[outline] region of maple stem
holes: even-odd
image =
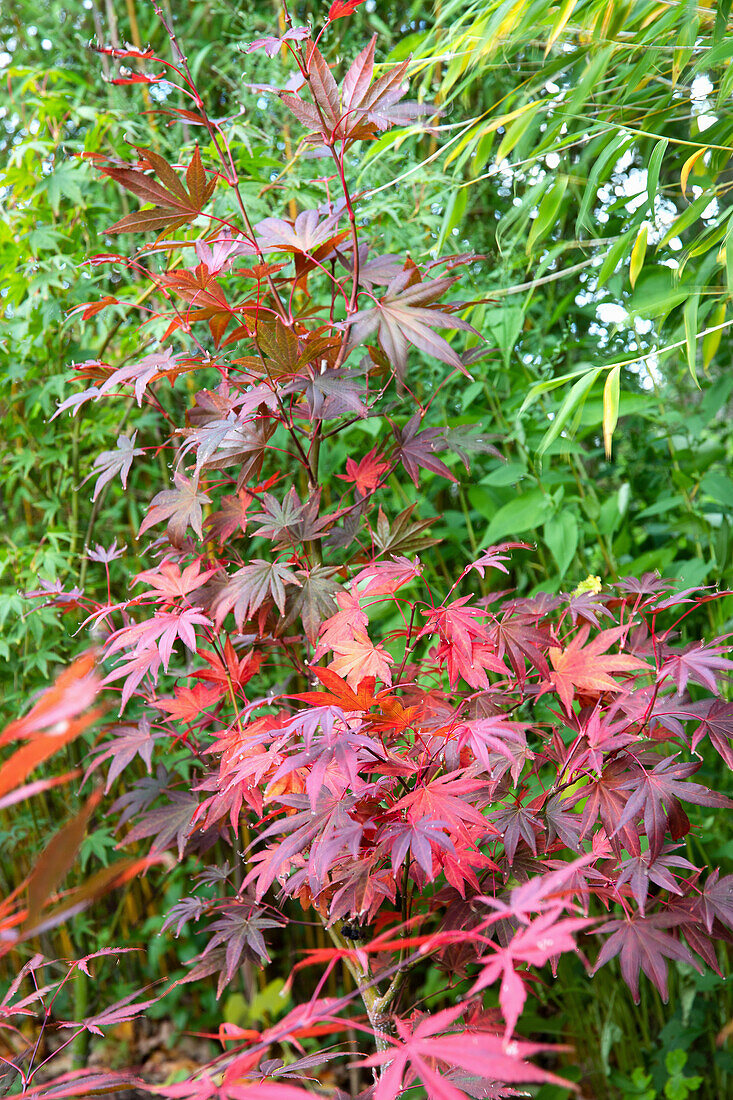
[[[213,143],[221,162],[228,174],[227,178],[235,193],[236,199],[248,233],[256,250],[261,263],[265,263],[264,255],[259,248],[241,193],[236,169],[230,152],[226,155],[219,142],[220,130],[209,118],[203,101],[196,87],[185,56],[179,47],[175,33],[161,10],[156,7],[156,13],[180,58],[180,63],[190,86],[195,96],[195,101],[205,127]],[[272,277],[268,272],[266,280],[276,308],[283,321],[288,327],[292,327],[292,319],[286,310]]]

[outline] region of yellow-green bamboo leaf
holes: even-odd
[[[564,29],[574,10],[579,0],[565,0],[550,33],[546,46],[544,54],[546,58],[555,42]]]
[[[703,146],[695,151],[684,163],[681,170],[680,179],[682,192],[686,197],[686,190],[688,178],[690,174],[697,162],[707,150],[707,146]]]
[[[526,245],[526,253],[531,254],[536,243],[542,240],[552,229],[556,223],[558,212],[567,187],[568,180],[566,176],[560,176],[543,198],[538,209],[537,217],[533,221]]]
[[[606,456],[610,459],[612,452],[612,438],[618,421],[620,394],[620,374],[621,368],[618,364],[609,373],[604,387],[603,398],[603,433]]]
[[[639,232],[631,252],[629,271],[629,278],[633,289],[643,266],[647,247],[648,228],[645,224]]]
[[[695,383],[699,386],[696,369],[697,331],[697,322],[700,293],[699,292],[692,295],[685,304],[684,313],[685,344],[688,368]]]
[[[726,277],[729,295],[733,295],[733,217],[728,222],[724,245],[725,255]]]
[[[537,113],[537,109],[540,105],[540,101],[533,101],[513,122],[509,124],[497,150],[494,161],[499,164],[509,155],[521,139],[534,120]],[[535,108],[529,111],[529,107]]]
[[[703,339],[702,352],[704,370],[707,371],[720,345],[722,334],[722,328],[717,328],[717,331],[709,331]],[[725,321],[726,309],[725,303],[721,302],[713,312],[707,327],[714,329]]]

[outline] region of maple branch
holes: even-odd
[[[236,168],[220,127],[208,117],[204,102],[199,94],[187,63],[187,59],[180,49],[174,32],[161,9],[156,4],[155,11],[178,53],[185,72],[185,77],[194,94],[194,99],[205,127],[210,136],[221,162],[231,174],[226,180],[234,190],[238,205],[245,224],[261,263],[265,264],[264,255],[259,246],[241,194]],[[292,319],[286,310],[270,272],[265,277],[277,310],[285,324],[292,328]],[[220,134],[229,154],[226,157],[219,143]]]

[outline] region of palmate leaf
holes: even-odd
[[[408,475],[417,488],[419,484],[418,468],[422,467],[454,482],[457,480],[446,465],[434,455],[436,451],[446,448],[446,441],[440,428],[429,428],[419,431],[422,418],[421,413],[417,411],[402,429],[394,428],[397,445],[397,454]]]
[[[168,519],[168,534],[173,545],[182,545],[186,530],[190,525],[199,537],[203,538],[202,522],[203,518],[202,505],[210,503],[210,498],[207,493],[199,490],[197,479],[191,479],[178,471],[174,475],[174,489],[161,491],[153,499],[147,514],[140,527],[139,535],[155,524]]]
[[[685,762],[672,757],[660,761],[652,770],[641,770],[621,784],[621,789],[631,792],[625,806],[618,819],[613,836],[637,816],[643,813],[644,826],[649,842],[649,848],[652,858],[656,858],[661,850],[667,828],[671,828],[674,839],[678,839],[689,830],[689,822],[683,817],[681,826],[677,824],[680,817],[679,799],[706,807],[733,808],[733,802],[725,796],[697,783],[686,781],[688,777],[696,772],[702,765],[700,761]]]
[[[264,915],[266,911],[246,902],[229,907],[208,929],[214,934],[204,949],[203,958],[218,947],[224,948],[224,965],[221,969],[217,991],[218,998],[228,983],[233,979],[244,959],[248,958],[255,961],[260,965],[271,962],[262,931],[280,927],[283,921]]]
[[[304,569],[296,571],[300,587],[289,595],[289,608],[282,627],[287,627],[297,619],[301,618],[306,636],[312,644],[316,644],[321,626],[337,610],[336,595],[344,590],[334,578],[337,568],[317,565],[309,570]]]
[[[438,544],[441,540],[425,533],[434,523],[434,519],[427,519],[412,521],[412,515],[416,506],[412,504],[400,512],[390,523],[380,504],[377,514],[377,520],[372,535],[376,546],[384,553],[393,555],[414,553]]]
[[[605,651],[627,631],[626,627],[611,628],[600,633],[586,645],[591,625],[585,624],[564,648],[550,647],[549,654],[552,667],[549,677],[567,712],[571,712],[573,699],[576,694],[592,695],[607,691],[617,692],[622,690],[622,684],[612,678],[610,673],[630,672],[646,667],[645,662],[629,654],[605,655]]]
[[[162,156],[152,150],[137,148],[143,168],[121,167],[114,165],[101,166],[101,171],[145,202],[154,204],[151,209],[144,209],[127,215],[108,229],[107,233],[118,233],[150,230],[159,234],[171,231],[194,220],[202,211],[216,187],[216,176],[207,179],[201,160],[197,146],[186,173],[186,186]],[[146,174],[146,169],[153,169],[160,182],[156,181]]]
[[[562,1079],[523,1060],[547,1049],[540,1045],[514,1041],[509,1045],[497,1034],[485,1031],[448,1030],[466,1009],[462,1004],[424,1017],[415,1022],[413,1031],[405,1021],[397,1020],[398,1038],[389,1040],[389,1048],[365,1059],[361,1065],[385,1065],[374,1093],[374,1100],[392,1100],[401,1095],[408,1084],[418,1081],[423,1085],[430,1100],[465,1100],[465,1093],[452,1085],[436,1067],[436,1061],[484,1078],[512,1083],[544,1082],[567,1085]]]
[[[628,918],[608,921],[596,930],[596,934],[611,933],[601,948],[592,973],[619,955],[622,976],[632,993],[635,1002],[639,1004],[639,974],[641,970],[655,984],[664,1002],[668,999],[666,958],[687,963],[699,970],[703,970],[688,948],[665,930],[683,922],[684,918],[670,913],[660,913],[647,916],[634,915]]]
[[[137,432],[133,432],[132,438],[122,434],[117,437],[117,450],[101,452],[95,460],[93,472],[98,474],[92,499],[96,501],[99,494],[104,486],[119,474],[123,488],[126,488],[127,480],[134,457],[145,454],[144,449],[135,447]]]
[[[282,616],[285,614],[286,586],[302,584],[290,567],[280,563],[256,559],[235,572],[221,591],[215,597],[212,607],[212,612],[219,628],[229,611],[233,611],[237,627],[241,632],[245,622],[257,612],[266,601],[274,601]]]
[[[125,844],[148,837],[153,837],[151,852],[155,853],[163,851],[175,843],[179,860],[183,858],[183,853],[188,839],[192,831],[194,814],[198,806],[198,800],[191,794],[177,791],[171,791],[168,805],[148,811],[139,816],[137,822],[126,835]]]
[[[417,268],[413,265],[391,281],[384,295],[372,308],[359,311],[349,317],[349,351],[362,346],[368,337],[376,332],[378,342],[392,364],[399,382],[403,382],[406,374],[408,347],[412,346],[448,364],[470,377],[460,357],[445,339],[433,332],[434,328],[458,329],[476,334],[476,330],[467,322],[456,316],[432,307],[432,303],[454,284],[455,278],[449,277],[415,282]]]

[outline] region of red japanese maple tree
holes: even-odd
[[[413,506],[391,515],[384,485],[395,472],[419,485],[423,472],[456,480],[441,454],[467,446],[431,420],[413,392],[414,361],[423,354],[445,363],[447,379],[467,372],[475,353],[461,353],[449,334],[470,331],[459,300],[445,299],[471,255],[425,263],[378,252],[377,238],[361,225],[349,173],[350,152],[394,125],[435,119],[435,107],[406,100],[407,61],[375,71],[372,40],[338,79],[309,27],[294,26],[286,10],[284,32],[249,47],[290,56],[295,77],[276,94],[304,129],[302,143],[318,157],[321,202],[288,216],[250,220],[225,125],[211,117],[184,61],[166,68],[190,102],[176,113],[204,137],[180,171],[152,150],[136,148],[129,164],[101,162],[101,171],[144,203],[108,231],[139,236],[131,267],[148,282],[161,340],[133,364],[84,363],[76,371],[90,385],[61,404],[77,415],[84,404],[125,394],[159,412],[174,464],[173,483],[154,494],[139,533],[155,533],[149,567],[133,579],[128,599],[100,607],[78,596],[105,639],[106,683],[119,692],[124,721],[112,725],[92,767],[111,760],[110,784],[138,754],[148,766],[172,743],[187,746],[193,783],[173,769],[128,786],[112,809],[129,842],[151,837],[151,852],[204,853],[222,837],[231,847],[231,864],[205,873],[222,891],[212,902],[192,894],[169,915],[168,926],[207,920],[211,936],[189,979],[217,973],[221,993],[243,964],[268,965],[272,941],[297,910],[326,929],[331,941],[295,962],[324,970],[313,995],[262,1034],[222,1025],[223,1054],[186,1083],[155,1090],[165,1096],[288,1100],[307,1095],[303,1081],[327,1058],[361,1065],[365,1096],[391,1100],[418,1082],[434,1100],[516,1095],[513,1085],[558,1079],[530,1060],[545,1049],[522,1035],[521,1015],[537,969],[576,949],[579,934],[598,968],[616,956],[636,997],[641,970],[665,995],[668,959],[717,968],[714,941],[733,929],[732,877],[692,865],[680,844],[691,827],[682,804],[727,807],[730,801],[693,780],[706,740],[732,765],[733,706],[719,696],[732,664],[725,641],[678,648],[674,627],[711,592],[681,592],[652,574],[594,591],[528,598],[492,593],[485,581],[530,547],[517,543],[487,548],[443,594],[430,589],[423,572],[433,537]],[[154,444],[139,429],[96,460],[97,490]],[[334,438],[371,418],[378,426],[368,450],[354,443],[344,468],[328,472]],[[436,1010],[415,998],[426,967],[443,968],[446,982]],[[324,980],[336,965],[351,972],[354,988],[337,998],[323,995]],[[303,1038],[332,1036],[328,1050],[304,1053]],[[347,16],[357,4],[332,4],[330,20]],[[468,993],[459,1001],[451,990],[468,976]],[[483,998],[498,989],[498,1011]]]

